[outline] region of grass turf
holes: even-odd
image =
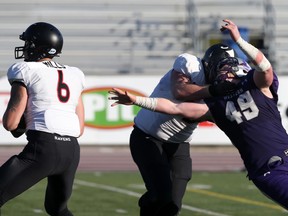
[[[247,180],[245,172],[225,172],[221,173],[211,172],[194,172],[192,180],[189,183],[183,202],[183,207],[180,216],[240,216],[255,216],[287,215],[286,211],[268,199],[258,191],[252,183]],[[138,172],[78,172],[76,176],[73,193],[69,203],[69,207],[75,216],[135,216],[139,215],[139,210],[137,204],[139,196],[145,191],[142,180]],[[43,205],[46,181],[45,179],[14,199],[6,203],[1,210],[1,216],[23,216],[46,215]]]

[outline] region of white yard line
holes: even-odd
[[[182,209],[190,210],[190,211],[202,213],[206,215],[217,216],[230,216],[225,214],[224,214],[210,211],[205,209],[202,209],[198,208],[183,204],[182,207]]]
[[[134,197],[138,197],[138,198],[142,195],[139,193],[135,192],[124,189],[119,188],[107,185],[100,184],[92,182],[82,181],[84,180],[75,179],[74,183],[78,185],[86,186],[88,187],[97,188],[105,190],[123,194]],[[206,215],[217,216],[230,216],[228,215],[210,211],[209,210],[197,208],[192,206],[182,204],[182,208],[187,210],[189,211],[198,212],[202,213]]]

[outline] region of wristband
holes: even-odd
[[[247,56],[250,60],[255,61],[258,53],[260,51],[257,48],[250,44],[241,37],[236,41],[236,43]]]
[[[263,59],[261,61],[258,65],[255,65],[256,71],[260,72],[264,72],[268,70],[271,66],[270,61],[269,63],[269,59],[268,61],[267,59],[263,54]]]
[[[242,38],[240,37],[236,42],[236,43],[240,48],[247,56],[249,59],[255,63],[255,67],[257,72],[263,72],[265,73],[271,66],[270,62],[269,61],[263,54],[262,52],[255,47],[247,42]],[[261,61],[260,62],[256,62],[257,57],[258,53],[261,53],[262,55],[263,56]]]
[[[134,104],[146,109],[150,110],[155,111],[157,104],[158,101],[157,98],[153,98],[147,97],[136,96],[136,100],[135,100]]]

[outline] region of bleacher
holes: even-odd
[[[274,31],[275,37],[275,41],[273,45],[275,49],[275,53],[274,53],[276,61],[277,69],[277,73],[279,74],[288,75],[288,21],[287,23],[288,17],[287,11],[288,7],[288,2],[283,0],[274,0],[270,2],[272,2],[274,7],[275,13],[275,27]]]
[[[62,32],[64,36],[64,43],[63,54],[59,60],[64,63],[77,66],[83,70],[87,74],[95,74],[99,75],[123,73],[163,73],[163,67],[166,71],[171,65],[172,59],[183,50],[186,43],[190,43],[189,38],[185,37],[185,4],[184,0],[175,1],[171,0],[164,1],[159,3],[151,0],[144,1],[124,0],[105,0],[100,1],[86,0],[79,1],[63,0],[64,1],[53,0],[43,3],[39,0],[29,0],[25,1],[15,0],[2,0],[0,3],[0,27],[2,30],[0,40],[1,45],[0,58],[0,62],[1,72],[6,72],[8,66],[15,61],[13,51],[15,47],[23,44],[17,37],[32,23],[38,21],[45,21],[56,25]]]
[[[60,1],[52,0],[45,2],[38,0],[0,0],[0,26],[1,30],[0,37],[0,75],[5,75],[8,67],[14,62],[14,47],[23,45],[18,36],[31,24],[38,21],[44,21],[52,23],[60,29],[64,36],[64,43],[63,54],[57,61],[66,64],[78,66],[88,75],[134,74],[164,74],[171,66],[175,57],[182,52],[189,52],[198,56],[202,56],[210,41],[221,38],[219,28],[223,18],[233,19],[238,25],[248,27],[251,37],[263,37],[270,59],[277,67],[278,73],[287,73],[285,59],[288,53],[287,36],[287,27],[285,8],[288,8],[288,4],[280,0],[276,1],[260,0],[227,1],[223,0],[174,0],[156,1],[148,0],[144,1],[134,0],[64,0]],[[272,12],[275,7],[276,15]],[[276,3],[280,4],[279,9]]]

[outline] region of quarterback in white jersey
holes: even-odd
[[[3,125],[6,130],[11,132],[14,137],[18,137],[25,133],[28,141],[23,150],[17,155],[10,157],[0,168],[0,208],[7,202],[25,191],[41,180],[47,177],[47,186],[45,196],[45,209],[48,214],[52,216],[73,216],[72,212],[68,209],[68,201],[72,193],[72,189],[75,175],[79,163],[80,155],[80,147],[77,138],[83,134],[84,128],[84,108],[81,95],[84,88],[84,73],[78,68],[60,64],[52,60],[52,59],[60,54],[63,46],[63,38],[61,32],[54,26],[48,23],[43,22],[39,22],[31,25],[20,35],[20,39],[25,42],[24,46],[15,48],[15,58],[18,59],[24,58],[24,62],[19,62],[12,65],[8,70],[7,76],[11,85],[10,98],[5,112],[3,116]]]
[[[36,130],[51,133],[56,133],[62,135],[67,135],[77,137],[83,132],[80,129],[79,119],[75,112],[81,93],[84,88],[84,75],[82,71],[75,67],[70,67],[66,65],[65,66],[52,61],[43,61],[39,62],[26,62],[16,63],[9,68],[8,73],[8,79],[11,85],[14,81],[23,83],[26,87],[29,95],[27,105],[25,112],[26,126],[26,130]]]

